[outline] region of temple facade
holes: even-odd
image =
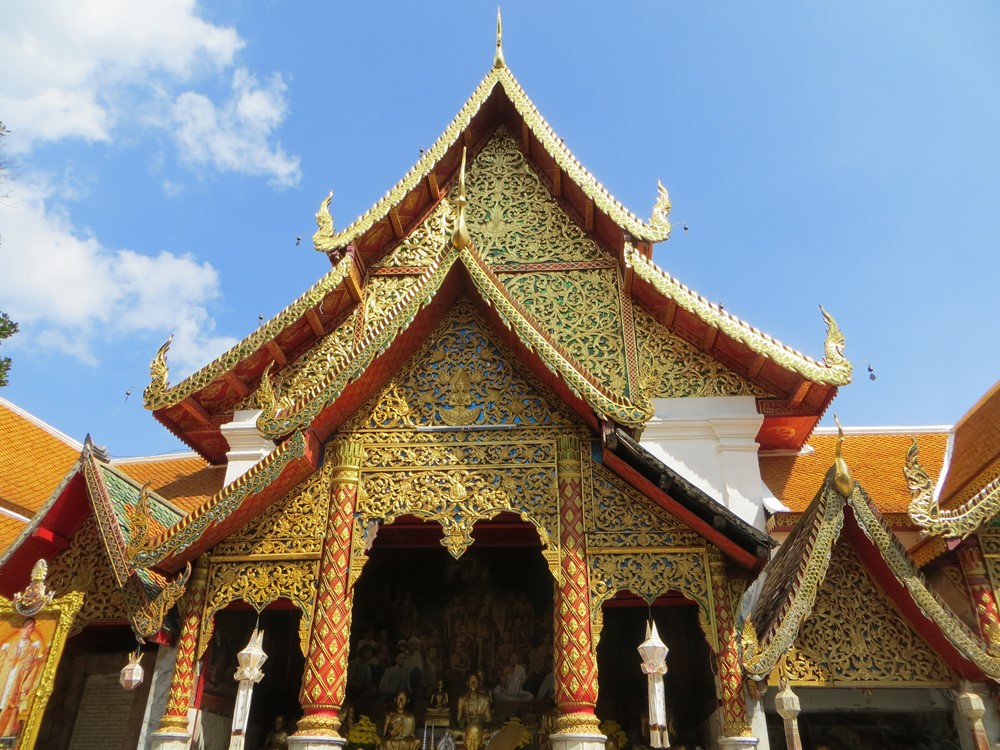
[[[670,237],[670,198],[660,185],[649,222],[637,218],[606,192],[548,126],[504,62],[499,33],[493,66],[445,132],[388,194],[346,229],[335,229],[329,196],[319,207],[314,245],[333,266],[312,288],[230,350],[177,384],[169,380],[169,340],[153,358],[145,407],[192,450],[190,456],[116,460],[89,439],[80,444],[0,400],[0,451],[42,458],[0,465],[0,595],[0,748],[262,748],[402,750],[589,750],[638,748],[989,748],[1000,739],[997,707],[1000,558],[1000,391],[996,387],[952,429],[825,432],[815,426],[852,374],[837,323],[826,311],[823,361],[793,350],[699,296],[652,262],[653,245]],[[636,649],[648,637],[667,647],[660,703]]]

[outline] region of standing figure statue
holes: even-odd
[[[474,672],[467,679],[468,692],[460,697],[457,704],[457,722],[465,724],[464,739],[466,750],[480,750],[484,743],[484,726],[493,720],[492,707],[489,694],[481,690],[479,674]]]
[[[395,697],[396,711],[385,714],[380,750],[418,750],[421,744],[420,739],[415,736],[415,716],[404,709],[409,698],[405,691],[399,690]]]
[[[288,734],[285,717],[279,713],[275,718],[273,729],[268,733],[263,750],[288,750]]]

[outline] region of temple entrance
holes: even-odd
[[[441,738],[447,726],[455,727],[457,702],[468,690],[469,675],[478,674],[482,688],[493,701],[493,729],[516,717],[528,728],[537,727],[543,713],[553,707],[552,642],[553,580],[543,557],[535,528],[511,514],[501,514],[498,518],[475,525],[473,546],[457,561],[440,543],[443,535],[439,524],[405,516],[380,530],[355,590],[346,695],[351,708],[343,713],[348,723],[366,715],[381,731],[386,713],[395,710],[395,699],[400,690],[408,694],[407,710],[413,712],[418,731]]]
[[[711,666],[711,652],[699,626],[697,606],[679,594],[672,593],[658,599],[651,610],[645,601],[628,592],[621,592],[604,604],[604,624],[598,648],[599,695],[597,713],[609,738],[608,747],[648,746],[647,711],[647,677],[642,673],[637,648],[644,639],[647,619],[651,614],[662,640],[670,648],[667,659],[668,671],[664,681],[671,748],[707,747],[709,742],[705,724],[718,704]],[[614,722],[622,732],[618,737],[613,737],[607,722]]]
[[[247,644],[256,623],[264,632],[262,647],[268,658],[263,667],[264,677],[253,689],[247,733],[247,747],[261,747],[279,716],[291,727],[302,714],[298,698],[304,666],[304,659],[299,645],[298,626],[300,611],[284,600],[279,600],[259,615],[251,608],[241,603],[231,605],[215,615],[215,629],[204,658],[204,679],[201,702],[202,715],[201,728],[205,739],[223,740],[226,747],[231,729],[238,684],[234,676],[238,664],[237,654]]]

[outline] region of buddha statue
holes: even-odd
[[[415,736],[415,719],[413,713],[404,710],[409,697],[405,691],[398,691],[395,697],[396,711],[387,713],[384,720],[380,750],[418,750],[421,744],[420,739]]]
[[[286,721],[283,715],[279,714],[275,717],[273,729],[267,734],[263,750],[288,750],[288,733],[286,725]]]
[[[467,680],[468,692],[459,698],[457,705],[457,720],[460,725],[464,724],[464,739],[466,750],[480,750],[485,741],[485,733],[484,726],[493,720],[492,707],[489,694],[481,690],[481,679],[479,673],[472,673]]]
[[[431,694],[428,707],[426,710],[426,718],[428,726],[448,726],[450,715],[449,698],[445,688],[443,679],[438,679],[434,690]]]

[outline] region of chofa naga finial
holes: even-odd
[[[465,175],[467,148],[463,147],[462,156],[458,180],[458,195],[455,200],[456,208],[455,224],[452,236],[452,245],[459,250],[469,247],[472,243],[471,236],[466,226],[465,213],[467,202],[465,191]]]
[[[493,67],[498,69],[506,67],[502,46],[502,28],[500,7],[498,7],[497,14],[496,48]]]
[[[850,496],[854,489],[855,483],[848,466],[843,457],[843,444],[845,439],[843,429],[835,413],[834,419],[838,429],[838,436],[835,455],[835,462],[834,487],[839,494],[846,499]]]

